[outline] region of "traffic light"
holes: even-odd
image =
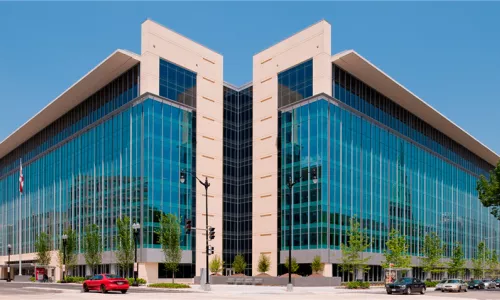
[[[209,240],[213,240],[215,237],[215,228],[213,227],[209,227]]]
[[[208,246],[207,252],[209,256],[210,255],[214,254],[214,247],[212,246]]]
[[[185,228],[186,234],[189,234],[191,230],[192,226],[192,221],[188,219],[186,221]]]

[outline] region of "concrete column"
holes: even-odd
[[[148,284],[149,283],[156,283],[158,280],[158,263],[139,263],[139,271],[138,278],[142,278],[146,280]]]
[[[324,265],[323,272],[323,276],[326,277],[333,277],[333,264],[329,263],[325,263]]]

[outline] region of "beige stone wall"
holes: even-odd
[[[278,200],[277,195],[277,171],[278,103],[277,74],[308,59],[313,59],[313,94],[324,93],[331,95],[332,88],[331,79],[331,26],[326,21],[322,21],[257,54],[253,58],[253,177],[253,241],[252,245],[253,259],[253,274],[257,274],[258,259],[261,253],[269,255],[272,261],[270,275],[277,275],[278,250],[277,235]]]
[[[210,183],[208,194],[208,207],[209,225],[216,228],[216,239],[209,243],[215,247],[216,254],[222,256],[222,211],[223,183],[222,179],[223,169],[223,56],[176,33],[152,21],[148,20],[142,24],[141,79],[140,93],[150,92],[155,94],[159,94],[159,61],[160,57],[192,71],[197,73],[197,106],[196,110],[197,118],[197,144],[196,148],[197,176],[203,180],[206,176]],[[205,191],[203,186],[197,182],[196,213],[197,227],[205,227]],[[205,232],[196,231],[197,246],[196,251],[196,270],[197,276],[200,268],[205,267]]]

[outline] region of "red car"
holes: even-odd
[[[118,276],[113,274],[98,274],[87,280],[83,284],[83,292],[89,292],[90,290],[94,290],[101,291],[102,293],[106,293],[109,291],[121,291],[121,293],[125,294],[129,288],[129,283],[127,279]]]

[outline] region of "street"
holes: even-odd
[[[164,299],[202,300],[207,299],[260,299],[267,300],[314,299],[371,300],[401,300],[410,298],[414,300],[478,299],[479,300],[500,299],[500,289],[490,290],[470,291],[466,293],[448,293],[436,292],[431,289],[424,295],[417,294],[411,295],[387,295],[383,288],[373,288],[369,290],[353,290],[309,287],[311,288],[294,288],[294,292],[287,293],[284,287],[252,286],[236,286],[218,285],[212,286],[212,292],[202,292],[197,285],[189,290],[156,290],[148,288],[131,288],[127,294],[115,293],[102,294],[97,292],[83,293],[78,285],[49,285],[42,287],[28,283],[24,284],[12,284],[0,283],[0,300],[31,299],[43,300],[48,299],[94,300],[103,299],[145,299],[149,300]]]

